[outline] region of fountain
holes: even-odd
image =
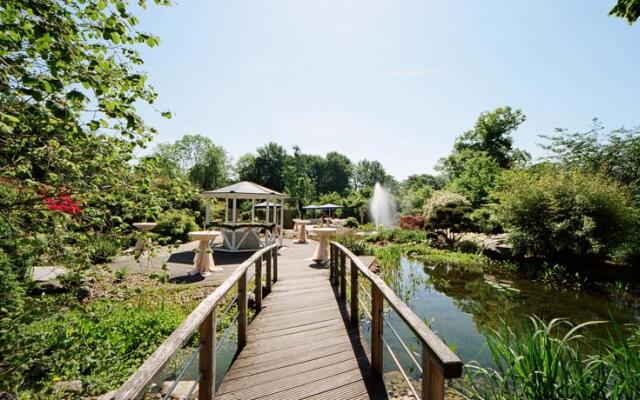
[[[370,214],[375,226],[393,227],[395,224],[395,211],[396,211],[394,198],[392,194],[378,182],[377,182],[374,187],[373,195],[370,201]]]

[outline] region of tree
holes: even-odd
[[[631,253],[640,254],[640,250],[629,246],[625,246],[638,222],[637,212],[630,207],[628,194],[618,183],[600,174],[585,173],[577,171],[564,171],[553,165],[546,164],[525,170],[504,171],[496,196],[500,200],[497,209],[499,220],[507,232],[517,254],[524,255],[544,256],[559,259],[581,256],[604,257],[613,255],[615,250],[625,247]]]
[[[462,163],[465,167],[461,169],[457,176],[449,184],[449,189],[463,195],[470,200],[474,207],[479,207],[487,202],[491,191],[495,185],[498,176],[500,172],[500,168],[497,162],[483,151],[463,150],[456,154],[456,158],[464,160]]]
[[[424,209],[425,223],[425,228],[434,231],[442,242],[449,247],[453,248],[461,240],[465,233],[474,229],[470,216],[472,209],[468,200],[462,196],[458,194],[445,191],[441,191],[434,194],[427,202]]]
[[[258,180],[256,169],[256,157],[252,154],[244,154],[237,159],[235,166],[235,172],[236,176],[239,181],[253,181],[257,182]]]
[[[315,195],[315,193],[312,179],[309,175],[309,169],[305,162],[306,160],[298,146],[294,146],[294,152],[292,157],[290,157],[285,170],[285,174],[284,178],[285,182],[285,191],[295,199],[296,203],[296,208],[299,214],[301,213],[301,204],[308,204]]]
[[[613,15],[617,17],[627,19],[629,24],[633,24],[640,16],[640,0],[618,0],[615,6],[610,10],[609,15]]]
[[[466,151],[477,151],[484,152],[497,163],[500,168],[505,169],[524,163],[531,157],[522,150],[513,148],[513,141],[512,134],[526,119],[525,115],[519,110],[513,111],[509,106],[482,113],[478,118],[473,129],[465,132],[454,141],[454,148],[451,155],[440,160],[438,168],[447,172],[451,178],[455,178],[465,169],[464,158],[460,158],[459,154]]]
[[[323,167],[321,183],[318,193],[327,193],[336,192],[343,195],[347,193],[349,187],[352,174],[352,164],[348,157],[337,152],[330,152],[327,153]]]
[[[215,145],[210,138],[200,135],[186,135],[179,140],[171,144],[161,144],[156,147],[153,155],[157,156],[163,166],[172,174],[172,169],[176,168],[181,175],[189,177],[190,181],[203,189],[207,190],[214,189],[227,183],[229,168],[229,161],[226,152],[222,147]]]
[[[444,178],[440,176],[436,176],[428,174],[415,174],[408,177],[402,182],[402,186],[407,189],[425,186],[429,186],[434,190],[439,190],[443,189],[446,183]]]
[[[640,155],[640,126],[633,129],[620,128],[604,134],[604,128],[598,119],[593,119],[593,128],[585,132],[568,133],[567,129],[556,129],[555,135],[541,136],[549,142],[541,147],[552,154],[546,159],[567,169],[576,169],[587,173],[602,174],[615,180],[628,188],[632,195],[635,206],[640,208]]]
[[[271,141],[270,143],[256,150],[255,165],[255,173],[256,183],[278,191],[284,191],[284,182],[285,168],[289,156],[283,147]]]
[[[364,159],[357,163],[354,169],[353,177],[354,189],[359,190],[366,187],[372,188],[376,183],[385,184],[388,179],[388,176],[384,168],[380,162],[375,160],[371,161]]]

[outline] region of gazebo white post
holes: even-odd
[[[228,198],[225,197],[225,223],[228,223]]]
[[[255,200],[256,199],[252,198],[251,219],[252,224],[254,221],[255,223]]]
[[[210,217],[210,210],[211,202],[210,198],[206,198],[205,201],[206,201],[205,214],[205,224],[204,228],[206,231],[207,226],[209,225]]]
[[[237,215],[237,204],[236,199],[234,196],[232,203],[232,223],[234,226],[235,229]],[[234,229],[232,232],[232,249],[236,250],[236,230]]]
[[[284,228],[284,198],[281,199],[280,218],[280,229],[279,242],[279,246],[283,246]]]
[[[265,225],[269,225],[269,209],[270,203],[269,205],[269,200],[267,197],[266,201],[265,216]],[[269,228],[265,228],[265,246],[269,244],[270,242],[269,237],[270,233],[268,229]]]

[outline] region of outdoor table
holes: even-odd
[[[215,266],[214,260],[212,255],[213,253],[209,246],[210,241],[214,240],[221,233],[218,231],[196,231],[187,233],[192,240],[199,240],[199,246],[194,259],[194,269],[193,274],[199,273],[202,275],[207,275],[213,272],[223,271],[223,268]]]
[[[306,230],[306,225],[310,224],[311,221],[307,220],[296,219],[294,221],[296,225],[297,233],[297,239],[293,241],[294,243],[301,244],[307,243]]]
[[[134,227],[144,233],[148,232],[154,229],[157,225],[157,223],[149,222],[139,222],[137,223],[133,223]],[[139,237],[134,247],[134,251],[141,251],[141,252],[146,250],[146,241],[144,237]]]
[[[326,262],[328,260],[329,250],[328,252],[329,242],[329,237],[336,232],[336,228],[314,228],[313,232],[314,231],[318,237],[319,242],[312,259],[318,263]]]

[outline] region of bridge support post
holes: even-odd
[[[443,371],[438,363],[435,362],[427,346],[423,344],[422,349],[422,367],[423,371],[422,376],[422,398],[426,400],[444,400],[444,386],[445,384]]]
[[[210,400],[214,398],[215,394],[215,380],[216,360],[215,355],[216,339],[215,335],[216,331],[216,306],[212,310],[199,327],[200,336],[199,370],[200,374],[198,396],[199,400]]]
[[[272,253],[270,250],[266,255],[266,294],[268,294],[271,292],[272,284]]]
[[[340,252],[340,289],[341,299],[346,301],[346,255],[344,252]]]
[[[254,291],[255,301],[255,308],[256,312],[261,311],[262,307],[262,299],[263,295],[262,290],[262,257],[261,257],[255,261],[255,287]]]
[[[273,281],[274,283],[277,282],[278,278],[278,249],[276,246],[273,250]]]
[[[381,376],[383,372],[383,344],[382,340],[383,336],[383,303],[384,299],[382,293],[377,286],[372,285],[371,292],[372,301],[371,320],[371,363],[372,371],[376,376]]]
[[[334,271],[335,267],[336,249],[335,245],[332,243],[330,243],[330,253],[329,266],[330,274],[329,278],[331,283],[334,284]]]
[[[248,322],[247,303],[247,273],[245,272],[238,281],[238,300],[237,298],[238,306],[238,349],[242,349],[246,346],[248,338],[247,331]]]
[[[352,327],[358,328],[359,327],[358,290],[359,292],[358,279],[358,269],[354,266],[352,260],[350,263],[350,287],[351,291],[350,300],[350,311],[351,323]]]

